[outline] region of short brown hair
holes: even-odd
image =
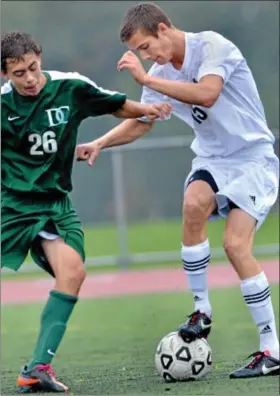
[[[12,58],[17,60],[21,60],[26,53],[33,52],[37,55],[41,54],[42,50],[41,46],[36,43],[32,36],[26,33],[14,31],[3,34],[1,37],[1,69],[3,73],[7,73],[7,58]]]
[[[161,8],[156,5],[152,3],[140,3],[130,8],[125,15],[120,29],[120,39],[123,43],[128,41],[137,30],[139,29],[146,33],[150,34],[157,37],[158,27],[159,23],[164,23],[167,27],[172,27],[172,23],[167,15]]]

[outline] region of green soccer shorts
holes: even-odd
[[[30,250],[34,262],[53,276],[53,272],[42,249],[41,242],[42,238],[38,235],[40,231],[46,231],[58,235],[81,256],[82,261],[85,261],[84,242],[84,235],[79,218],[72,205],[70,198],[66,195],[64,195],[52,200],[44,198],[36,198],[36,195],[25,194],[20,196],[2,192],[1,223],[1,267],[7,267],[13,270],[17,271],[25,260]]]

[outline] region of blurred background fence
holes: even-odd
[[[73,185],[72,199],[85,227],[87,258],[89,265],[120,264],[124,266],[134,262],[173,261],[179,259],[180,243],[180,221],[184,179],[190,170],[193,155],[189,147],[193,137],[192,130],[173,116],[170,121],[161,122],[144,138],[130,145],[104,151],[92,169],[81,163],[74,163]],[[43,46],[43,61],[45,70],[76,71],[87,76],[103,87],[127,93],[130,99],[139,100],[142,89],[132,79],[128,72],[117,73],[116,63],[126,49],[118,40],[119,26],[125,11],[136,2],[80,1],[3,1],[1,7],[1,20],[2,32],[9,30],[22,30],[33,34]],[[154,1],[167,12],[175,25],[186,31],[214,30],[224,35],[239,46],[254,74],[265,109],[269,126],[276,135],[275,149],[279,155],[279,5],[277,1],[187,1]],[[106,116],[84,121],[80,129],[79,142],[89,141],[101,135],[120,122],[112,117]],[[277,254],[279,249],[277,236],[274,231],[267,229],[267,238],[255,247],[259,254]],[[223,257],[221,237],[214,244],[213,257]],[[274,224],[279,225],[278,202],[274,208]],[[23,271],[34,271],[34,266],[23,266]],[[213,230],[213,237],[222,229]],[[168,242],[176,238],[176,244]]]

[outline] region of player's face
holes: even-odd
[[[7,73],[2,73],[4,78],[8,79],[12,81],[16,89],[21,95],[26,96],[37,96],[40,92],[44,84],[45,78],[41,72],[41,57],[32,52],[25,54],[21,60],[16,60],[12,58],[7,58]]]
[[[163,24],[159,24],[158,37],[156,37],[147,34],[138,29],[127,43],[128,47],[132,50],[136,50],[140,56],[144,60],[150,60],[162,65],[168,63],[172,58],[172,43],[169,37],[168,32],[168,27]]]

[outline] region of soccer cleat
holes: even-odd
[[[279,370],[280,365],[280,361],[270,356],[270,353],[267,351],[262,352],[258,351],[259,352],[254,353],[247,358],[253,357],[253,360],[246,366],[240,368],[230,374],[230,378],[233,379],[251,378],[264,376],[275,375],[279,375],[280,371]]]
[[[189,320],[178,328],[180,329],[178,330],[179,334],[185,342],[190,342],[196,340],[194,339],[203,338],[207,338],[210,332],[212,324],[212,320],[204,313],[202,313],[199,311],[195,311],[193,314],[189,315]]]
[[[55,377],[55,373],[50,364],[44,365],[38,365],[33,369],[28,371],[26,366],[22,371],[18,378],[17,382],[19,387],[19,393],[26,393],[49,392],[67,392],[68,388],[62,383],[58,381]]]

